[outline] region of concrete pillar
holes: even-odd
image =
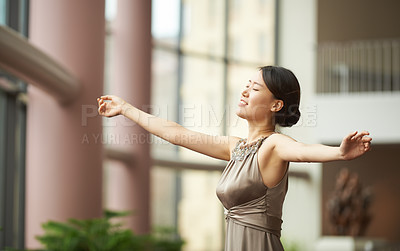
[[[80,94],[73,102],[66,105],[61,105],[49,95],[30,85],[28,92],[29,97],[27,127],[26,190],[26,248],[39,248],[39,243],[35,240],[36,235],[42,234],[41,223],[50,220],[64,221],[69,218],[90,218],[102,216],[102,144],[93,138],[102,134],[101,118],[96,115],[96,98],[103,93],[104,38],[105,30],[104,10],[105,6],[104,1],[98,0],[30,0],[30,41],[63,65],[79,80],[82,88]]]
[[[150,105],[151,65],[151,1],[135,0],[119,0],[117,17],[112,26],[113,42],[111,57],[110,93],[120,96],[138,108],[145,110]],[[126,220],[127,226],[137,233],[147,233],[150,229],[150,165],[150,148],[148,134],[138,126],[132,123],[128,123],[123,117],[111,118],[117,125],[110,130],[110,135],[105,135],[109,139],[117,139],[111,142],[112,147],[119,148],[132,153],[132,163],[112,162],[107,174],[107,208],[114,210],[126,210],[133,211],[133,215]]]

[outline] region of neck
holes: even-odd
[[[270,123],[264,124],[266,123],[261,124],[253,123],[249,123],[249,129],[248,133],[247,142],[252,142],[264,136],[268,136],[275,132],[275,126]]]

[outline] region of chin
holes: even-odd
[[[246,116],[244,115],[246,115],[244,111],[243,112],[240,108],[236,110],[236,115],[241,118],[244,119],[246,119]]]

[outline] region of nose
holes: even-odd
[[[245,87],[241,94],[243,95],[241,96],[247,97],[248,95],[249,88]]]

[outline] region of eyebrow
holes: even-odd
[[[249,80],[250,84],[252,81],[253,83],[262,87],[263,87],[265,86],[255,81]]]

